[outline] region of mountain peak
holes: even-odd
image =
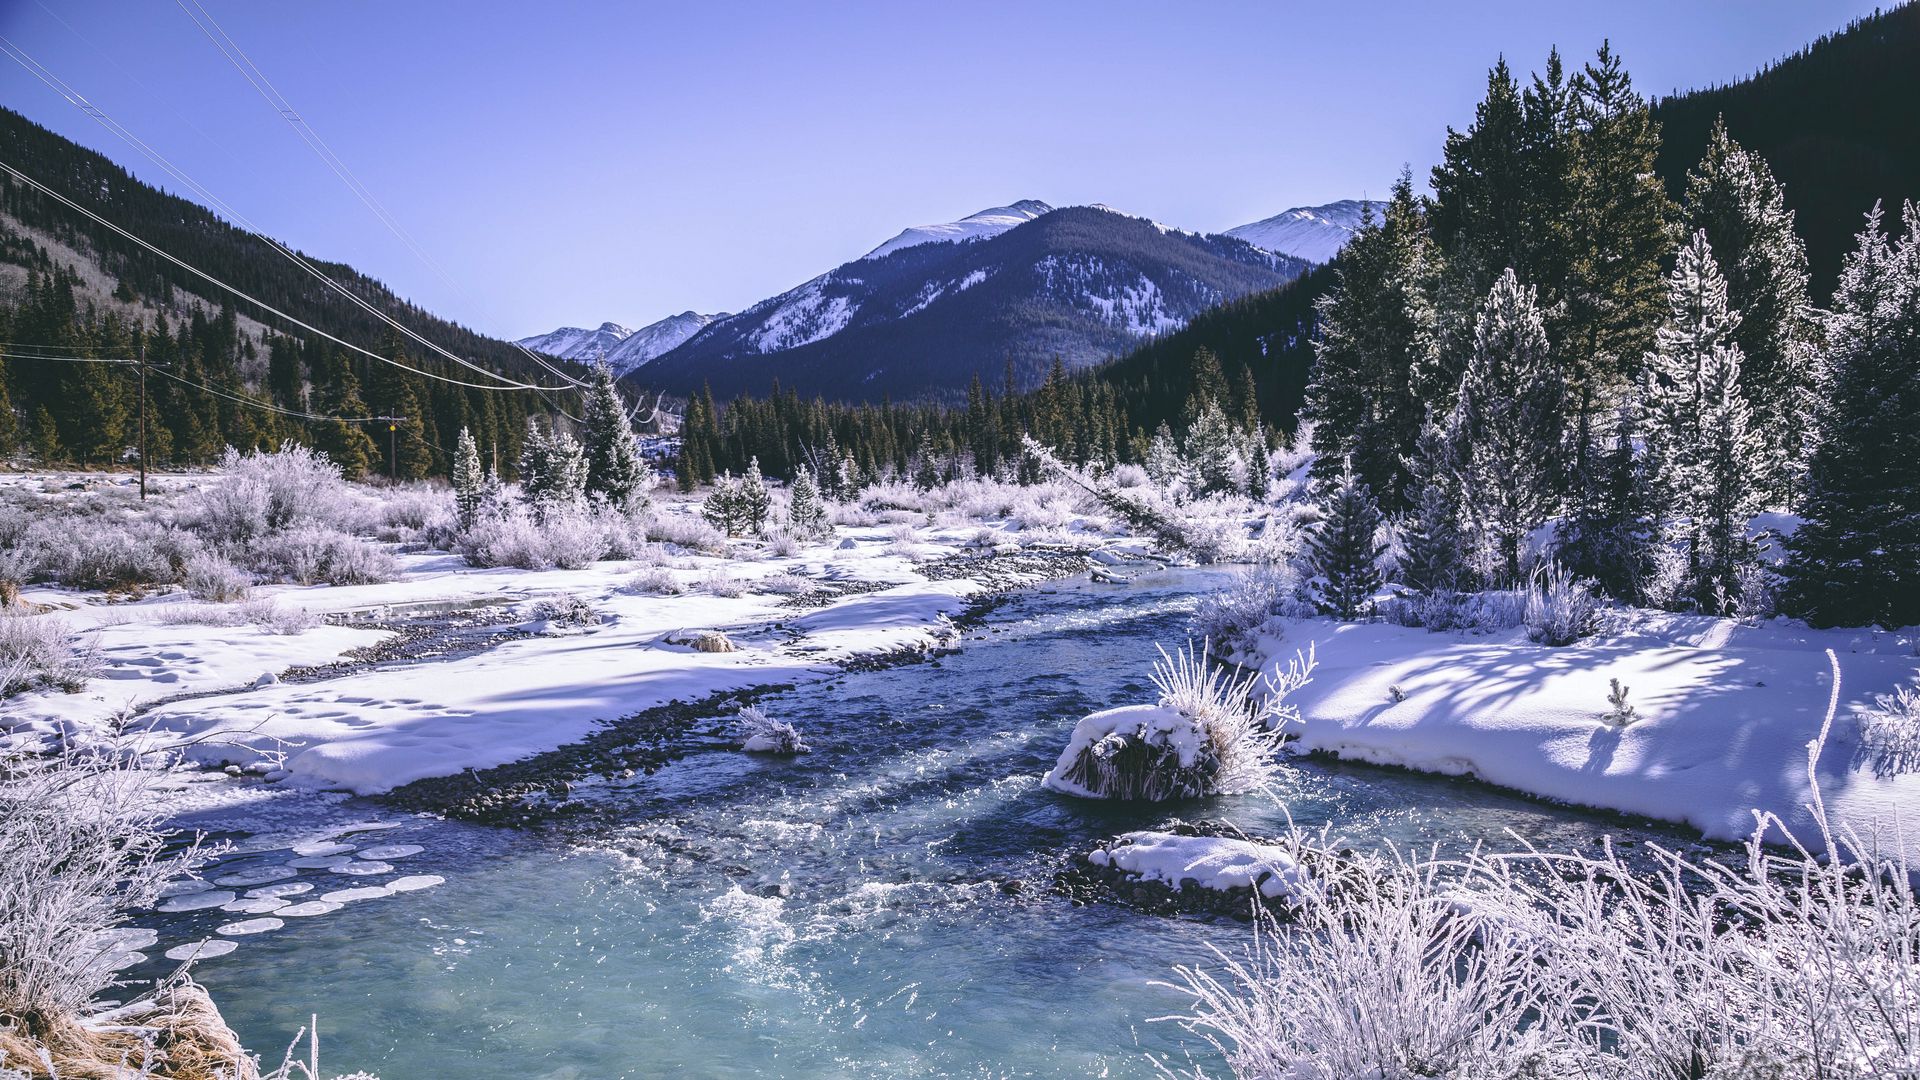
[[[862,259],[876,259],[901,249],[931,242],[955,242],[980,239],[994,236],[1051,212],[1054,208],[1043,201],[1027,199],[1003,206],[990,207],[953,222],[910,227],[866,254]]]
[[[1379,201],[1347,199],[1317,206],[1295,207],[1268,218],[1227,230],[1224,235],[1240,239],[1265,250],[1297,257],[1315,263],[1329,262],[1361,226],[1366,207],[1373,206],[1376,218],[1382,205]]]

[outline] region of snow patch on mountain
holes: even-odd
[[[931,242],[952,242],[981,239],[994,236],[1051,212],[1054,208],[1039,200],[1022,200],[1010,205],[986,209],[955,222],[910,227],[866,254],[862,259],[875,259],[901,249]]]
[[[1315,263],[1329,262],[1361,226],[1364,206],[1372,205],[1377,217],[1381,203],[1359,200],[1344,200],[1320,206],[1293,208],[1266,219],[1227,230],[1224,235],[1243,240],[1267,251],[1293,256]]]
[[[517,344],[534,351],[561,359],[585,361],[610,353],[635,332],[617,323],[607,322],[592,330],[576,327],[563,327],[547,333],[519,339]]]
[[[723,315],[706,315],[687,310],[635,330],[607,321],[594,330],[565,326],[548,333],[519,339],[517,343],[533,351],[567,360],[591,362],[603,359],[621,376],[674,348]]]
[[[756,352],[767,353],[801,346],[829,337],[845,328],[859,309],[859,304],[845,295],[826,296],[825,287],[835,275],[822,276],[752,309],[755,314],[771,304],[772,310],[762,318],[761,326],[748,338]],[[858,279],[847,279],[838,283],[859,285]]]

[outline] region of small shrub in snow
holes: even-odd
[[[31,539],[41,549],[43,576],[51,576],[70,588],[116,591],[136,590],[177,581],[185,561],[202,548],[193,535],[144,519],[123,520],[102,516],[37,521]]]
[[[761,578],[752,583],[753,591],[775,595],[790,596],[804,595],[814,591],[816,586],[813,580],[802,575],[787,573],[780,573]]]
[[[878,515],[854,503],[837,503],[829,505],[829,518],[833,525],[852,527],[870,527],[879,523]]]
[[[788,722],[771,718],[756,706],[749,705],[740,709],[731,724],[743,750],[751,752],[791,755],[810,752],[799,732]]]
[[[252,578],[250,574],[218,555],[209,552],[197,555],[188,560],[182,575],[182,584],[190,595],[197,599],[218,603],[230,603],[246,599],[252,586]]]
[[[650,541],[673,544],[687,550],[722,554],[727,547],[725,534],[698,516],[660,511],[648,518],[645,531]]]
[[[723,632],[709,630],[691,631],[681,631],[667,635],[664,640],[668,644],[691,648],[695,651],[705,653],[730,653],[736,651],[736,647]]]
[[[50,615],[0,614],[0,698],[35,688],[52,687],[71,693],[80,691],[94,670],[93,656],[77,649],[64,623]]]
[[[1876,695],[1871,706],[1862,709],[1855,715],[1860,744],[1883,774],[1907,773],[1920,769],[1920,685],[1896,687],[1891,693]]]
[[[531,606],[530,615],[533,620],[544,622],[554,627],[581,627],[599,625],[602,620],[601,613],[586,599],[574,594],[563,594],[559,596],[539,599]]]
[[[630,579],[625,587],[625,591],[638,594],[666,596],[680,595],[686,592],[686,588],[671,571],[663,567],[651,567],[636,574]]]
[[[1284,605],[1295,597],[1299,585],[1296,573],[1289,564],[1268,563],[1239,573],[1229,585],[1202,596],[1189,622],[1191,634],[1203,640],[1220,643],[1230,654],[1251,647],[1253,634],[1281,611]]]
[[[1609,709],[1603,716],[1604,721],[1614,726],[1625,727],[1638,719],[1637,711],[1629,700],[1629,687],[1625,686],[1616,678],[1610,678],[1610,688],[1607,698]]]
[[[788,531],[780,529],[771,531],[767,536],[767,554],[776,558],[790,558],[799,555],[803,549],[800,538]]]
[[[271,600],[263,599],[245,602],[239,606],[239,612],[246,622],[274,634],[285,636],[295,636],[320,624],[320,617],[303,607],[279,604]]]
[[[701,592],[707,595],[724,598],[735,598],[744,594],[746,586],[742,581],[724,573],[716,572],[704,576],[695,587]]]
[[[225,479],[200,487],[190,496],[182,512],[186,523],[210,542],[226,548],[242,548],[301,523],[324,523],[337,528],[357,518],[360,500],[324,454],[290,442],[273,453],[240,453],[229,446],[219,465]]]
[[[1171,656],[1163,651],[1151,677],[1160,694],[1157,706],[1113,709],[1084,718],[1076,726],[1068,746],[1046,779],[1049,786],[1069,793],[1105,798],[1154,801],[1246,792],[1266,786],[1278,769],[1275,759],[1281,736],[1265,723],[1265,712],[1254,704],[1255,676],[1235,676],[1213,667],[1204,648],[1198,655],[1190,647]]]
[[[1564,567],[1554,564],[1535,572],[1525,591],[1525,621],[1530,641],[1552,646],[1570,645],[1594,633],[1597,627],[1599,609],[1590,582],[1574,578]]]
[[[253,547],[255,568],[268,577],[286,579],[300,584],[357,585],[391,581],[398,574],[398,565],[392,556],[368,542],[326,526],[308,523],[268,536]]]

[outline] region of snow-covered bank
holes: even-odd
[[[1261,653],[1270,668],[1313,641],[1322,662],[1313,683],[1295,694],[1302,718],[1292,749],[1447,774],[1466,775],[1545,798],[1689,824],[1713,840],[1738,840],[1752,833],[1755,809],[1776,814],[1797,831],[1810,828],[1807,745],[1818,737],[1833,687],[1827,648],[1839,658],[1839,715],[1820,762],[1819,781],[1833,819],[1915,854],[1920,827],[1910,811],[1920,807],[1920,774],[1891,775],[1861,751],[1855,713],[1920,671],[1913,634],[1854,630],[1816,631],[1781,619],[1752,628],[1726,620],[1634,612],[1616,632],[1563,648],[1531,644],[1521,632],[1478,638],[1379,624],[1285,621],[1283,635],[1261,637]],[[1611,679],[1624,685],[1637,718],[1623,726],[1605,720]]]

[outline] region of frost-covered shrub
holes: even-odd
[[[280,604],[268,599],[247,601],[239,606],[240,614],[247,623],[261,628],[271,633],[286,636],[295,636],[320,624],[320,617],[303,607]]]
[[[772,574],[756,580],[751,584],[755,592],[786,596],[806,595],[817,588],[813,580],[802,575],[788,573]]]
[[[113,591],[135,590],[178,581],[185,562],[202,549],[196,537],[145,518],[118,518],[101,515],[35,521],[29,540],[40,552],[40,577],[50,577],[71,588]]]
[[[1609,692],[1607,696],[1608,709],[1602,718],[1604,722],[1617,727],[1625,727],[1637,720],[1638,716],[1635,706],[1629,700],[1630,688],[1620,683],[1619,678],[1611,678]]]
[[[1298,574],[1290,564],[1268,563],[1240,572],[1229,585],[1202,596],[1189,622],[1191,636],[1219,644],[1229,655],[1251,647],[1253,634],[1296,598],[1299,585]]]
[[[189,559],[182,573],[182,584],[190,595],[197,599],[218,603],[230,603],[246,599],[253,584],[251,574],[216,554],[207,551]]]
[[[80,691],[94,670],[94,659],[90,654],[77,649],[66,625],[53,616],[8,613],[0,615],[0,697],[36,688],[51,687],[71,693]]]
[[[1562,566],[1554,563],[1536,572],[1526,587],[1524,620],[1530,641],[1552,646],[1570,645],[1594,633],[1598,623],[1598,606],[1590,582],[1576,578]]]
[[[871,527],[878,523],[878,516],[854,503],[832,503],[828,509],[829,519],[832,525],[852,527]]]
[[[1882,774],[1906,773],[1920,769],[1920,684],[1897,687],[1890,693],[1876,695],[1872,704],[1859,710],[1855,716],[1860,745]]]
[[[724,553],[727,546],[726,535],[702,518],[691,514],[678,514],[662,510],[651,515],[646,521],[645,532],[648,540],[672,544],[687,550],[712,553]]]
[[[582,627],[598,625],[602,622],[602,615],[586,598],[573,594],[562,594],[558,596],[539,599],[532,604],[529,613],[532,620],[543,622],[552,627]]]
[[[167,855],[173,833],[163,830],[163,808],[147,786],[147,773],[118,755],[65,753],[49,757],[13,757],[0,761],[0,1012],[14,1032],[39,1040],[69,1036],[98,994],[112,985],[110,932],[125,921],[125,912],[154,905],[167,878],[190,869],[199,858],[196,848]],[[122,1075],[117,1069],[73,1075]]]
[[[703,577],[696,585],[697,590],[707,595],[724,598],[735,598],[744,594],[745,586],[743,582],[722,572],[714,572]]]
[[[398,565],[392,556],[368,542],[324,525],[306,524],[270,535],[254,545],[253,558],[256,571],[270,578],[289,580],[299,584],[355,585],[380,583],[391,580],[397,575]]]
[[[581,569],[609,555],[609,531],[621,531],[625,519],[614,512],[598,513],[580,504],[554,503],[539,511],[527,506],[512,506],[495,516],[483,518],[460,540],[459,551],[473,565],[487,567],[513,567],[526,570]],[[621,543],[634,553],[644,548],[644,542],[624,533]]]
[[[614,514],[601,514],[580,503],[558,503],[547,507],[539,530],[550,565],[563,569],[583,569],[602,559],[612,556],[615,533],[622,532],[623,521]],[[622,553],[636,550],[643,541],[622,536]]]
[[[1274,757],[1283,736],[1267,722],[1267,713],[1284,707],[1285,694],[1303,684],[1311,671],[1311,660],[1297,683],[1270,694],[1263,705],[1255,705],[1255,675],[1235,676],[1212,666],[1204,649],[1197,654],[1191,647],[1170,656],[1163,651],[1151,674],[1160,698],[1154,706],[1128,706],[1093,714],[1076,724],[1068,745],[1045,780],[1050,788],[1085,797],[1154,801],[1246,792],[1267,786],[1279,767]]]
[[[791,558],[799,555],[802,550],[802,543],[800,538],[783,529],[771,530],[767,535],[767,554],[776,558]]]
[[[756,706],[749,705],[741,708],[732,721],[732,729],[743,751],[752,752],[792,755],[810,752],[798,731],[787,721],[772,718]]]
[[[636,574],[625,584],[624,591],[635,594],[667,596],[680,595],[686,592],[686,588],[671,571],[664,567],[651,567]]]
[[[363,503],[324,454],[290,442],[274,453],[240,452],[228,447],[219,466],[225,480],[200,487],[188,499],[181,515],[190,528],[210,542],[223,547],[241,548],[302,523],[324,523],[335,528],[350,527],[363,513]]]
[[[437,523],[455,524],[456,518],[451,491],[425,482],[379,488],[377,510],[381,535],[385,539],[400,541],[415,539]]]

